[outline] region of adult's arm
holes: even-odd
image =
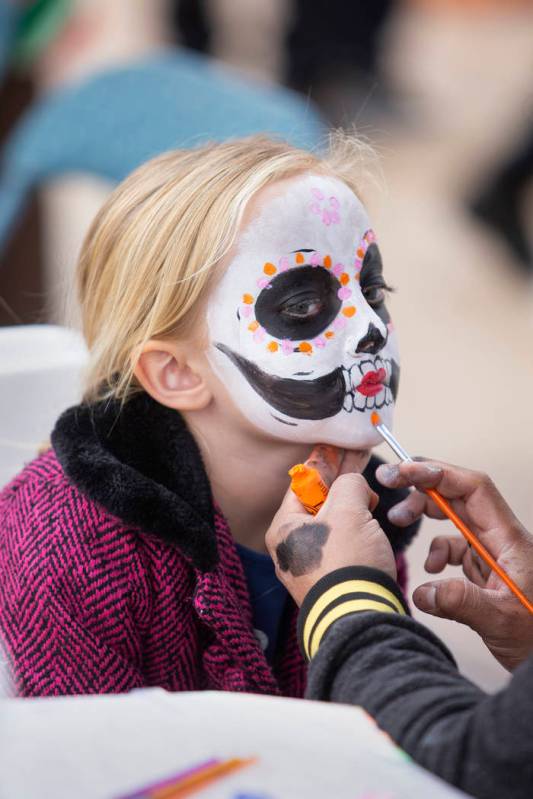
[[[478,799],[531,799],[533,792],[533,661],[531,657],[516,669],[508,686],[494,695],[487,695],[459,673],[451,655],[442,642],[425,627],[410,618],[402,596],[392,578],[381,571],[356,566],[340,569],[322,578],[307,595],[300,611],[299,628],[302,648],[310,660],[307,698],[359,705],[374,717],[381,728],[418,763]],[[370,609],[381,603],[382,610],[364,609],[365,604]],[[354,602],[359,602],[359,609],[354,611]]]

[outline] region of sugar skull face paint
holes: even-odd
[[[366,448],[379,443],[379,437],[370,421],[371,410],[378,409],[386,426],[391,426],[399,376],[399,361],[396,338],[385,304],[384,282],[380,252],[364,207],[345,183],[329,177],[305,175],[271,188],[269,197],[257,200],[258,212],[238,239],[236,253],[209,301],[210,362],[243,414],[257,427],[270,435],[309,444],[324,443],[351,448]]]

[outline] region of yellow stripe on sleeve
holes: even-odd
[[[318,599],[311,609],[306,619],[303,632],[303,641],[307,642],[312,629],[316,621],[320,615],[333,601],[346,594],[363,592],[372,594],[383,598],[391,602],[399,614],[405,615],[405,611],[401,603],[395,595],[381,584],[366,580],[352,580],[345,581],[333,586],[324,592]],[[384,609],[385,605],[380,603],[379,609]]]
[[[381,612],[394,613],[395,611],[389,606],[377,600],[375,601],[364,598],[360,599],[351,600],[336,606],[324,616],[314,631],[311,648],[309,650],[307,639],[305,639],[305,648],[309,658],[312,659],[316,653],[320,645],[322,639],[325,633],[332,623],[343,616],[353,612],[358,612],[366,610],[375,610]],[[402,608],[402,615],[404,613]]]

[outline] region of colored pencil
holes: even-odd
[[[229,760],[216,763],[194,774],[189,775],[172,785],[151,792],[150,799],[183,799],[202,789],[212,782],[228,775],[233,772],[251,764],[256,761],[256,758],[250,758],[246,759],[238,758],[234,758]]]
[[[193,775],[203,771],[207,768],[219,763],[220,761],[213,758],[198,764],[195,766],[182,771],[155,783],[137,789],[132,793],[119,797],[119,799],[150,799],[155,791],[170,786],[174,786],[181,781]]]

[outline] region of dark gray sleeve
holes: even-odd
[[[309,667],[308,698],[359,705],[374,717],[379,725],[419,764],[478,799],[533,799],[533,658],[522,664],[515,672],[509,685],[495,695],[487,695],[459,673],[449,651],[429,630],[409,617],[368,611],[342,617],[330,627]]]

